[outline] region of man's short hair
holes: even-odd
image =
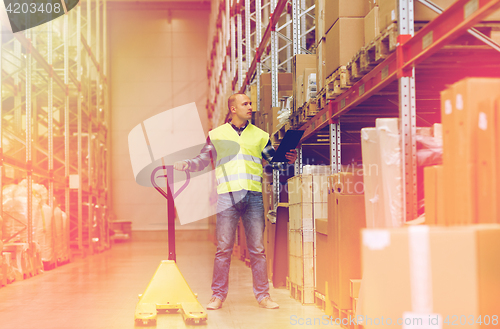
[[[228,98],[228,109],[230,113],[231,106],[234,106],[234,104],[236,100],[236,96],[239,95],[243,95],[247,96],[246,95],[245,93],[236,93],[232,95]]]

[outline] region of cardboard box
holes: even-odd
[[[328,179],[329,175],[327,174],[313,174],[313,203],[327,203],[328,201]],[[325,216],[320,218],[326,218],[326,214]]]
[[[339,67],[348,63],[352,58],[364,45],[364,16],[360,18],[340,18],[337,21],[329,31],[326,36],[326,52],[327,56],[326,61],[326,70],[325,75],[328,77]]]
[[[252,84],[254,85],[250,85],[250,97],[252,104],[252,110],[255,112],[260,110],[257,107],[257,88],[256,84]]]
[[[260,96],[261,106],[261,112],[266,113],[271,115],[272,113],[272,89],[271,85],[262,85],[261,88]],[[292,91],[293,90],[289,89],[287,90],[283,90],[278,92],[278,102],[281,98],[286,97],[291,97],[292,95]],[[291,88],[292,87],[287,85],[286,87],[287,87]]]
[[[437,225],[437,170],[436,166],[429,166],[424,168],[424,187],[425,209],[425,225]]]
[[[268,113],[264,113],[261,115],[262,121],[262,127],[261,129],[268,133],[269,133],[270,122],[269,118],[269,114]]]
[[[272,124],[272,128],[270,134],[272,134],[275,132],[276,132],[278,124],[279,124],[278,117],[278,111],[280,111],[280,107],[273,107],[272,110],[272,118],[271,120]]]
[[[313,181],[313,175],[299,175],[289,178],[287,183],[289,198],[289,204],[291,205],[301,203],[312,203],[313,201],[312,187]]]
[[[383,32],[390,24],[398,20],[398,12],[397,8],[399,0],[379,0],[379,5],[378,3],[379,9],[379,32]]]
[[[362,168],[356,168],[352,171],[344,172],[340,172],[333,176],[334,177],[333,186],[335,192],[341,194],[345,195],[360,194],[364,194],[363,172]]]
[[[380,30],[379,25],[379,8],[380,7],[376,6],[365,16],[364,21],[364,43],[367,47],[370,43],[372,41],[378,36]]]
[[[292,60],[293,86],[293,95],[294,99],[292,112],[296,111],[298,107],[302,106],[303,102],[302,103],[299,101],[303,100],[302,95],[303,75],[306,68],[316,68],[316,55],[312,54],[300,54],[294,56]]]
[[[325,30],[326,34],[338,20],[340,18],[351,18],[355,17],[358,18],[364,18],[369,11],[369,5],[368,1],[364,0],[325,0],[325,13],[324,18]]]
[[[284,86],[290,86],[293,84],[293,80],[292,73],[278,73],[278,88],[279,90],[283,89],[280,87]],[[271,74],[269,73],[262,73],[261,76],[261,85],[271,85]],[[288,87],[286,88],[289,89]]]
[[[486,78],[466,78],[456,83],[441,94],[442,104],[443,144],[443,168],[445,175],[445,215],[449,224],[459,224],[478,223],[477,184],[477,168],[478,132],[479,128],[478,121],[480,111],[479,103],[496,96],[500,88],[500,79]]]
[[[304,89],[303,84],[304,76],[303,74],[298,77],[297,82],[296,89],[294,93],[294,99],[293,99],[295,104],[294,107],[293,112],[297,111],[299,108],[303,107],[304,101]]]
[[[315,74],[317,78],[317,71],[316,67],[312,67],[314,68],[307,68],[304,70],[303,87],[303,99],[304,103],[307,103],[310,99],[310,95],[309,90],[311,86],[309,83],[309,77],[311,74]],[[316,94],[318,90],[316,83],[313,84],[316,88]]]
[[[330,0],[316,0],[315,7],[315,35],[316,45],[320,45],[319,44],[325,36],[326,35],[325,24],[325,1],[332,1]]]
[[[477,135],[477,148],[472,147],[477,150],[477,222],[482,223],[495,223],[499,222],[498,205],[498,192],[499,186],[497,185],[498,179],[497,163],[496,144],[500,142],[498,132],[495,120],[499,112],[495,108],[495,99],[489,99],[478,103],[479,112],[475,120],[478,126]]]
[[[374,7],[378,6],[379,0],[367,0],[367,5],[368,11],[372,10]]]
[[[262,114],[269,114],[271,113],[272,103],[272,89],[271,85],[262,85],[260,91],[260,112],[262,112]]]
[[[497,206],[500,205],[500,149],[500,143],[496,143],[495,151],[496,155],[495,162],[496,160],[496,178],[497,194],[497,198],[496,202]],[[499,112],[500,114],[500,98],[497,98],[496,102],[495,103],[495,113],[497,113],[496,118],[495,127],[496,125],[496,140],[498,141],[500,137],[500,115],[498,115]],[[497,217],[497,222],[500,223],[500,213],[500,209],[497,208],[497,214],[499,217]]]
[[[278,99],[280,100],[285,97],[293,97],[293,87],[294,86],[290,85],[288,89],[280,90],[278,92]]]
[[[454,199],[455,189],[456,189],[453,170],[454,166],[453,151],[455,137],[454,136],[456,132],[453,128],[454,123],[453,122],[454,115],[453,106],[453,88],[449,88],[441,91],[441,115],[443,142],[443,168],[448,168],[448,170],[442,170],[442,176],[443,190],[444,194],[443,199],[444,212],[445,216],[444,222],[446,223],[446,218],[450,218],[450,220],[456,218],[455,214]]]
[[[317,52],[316,50],[317,58],[316,68],[317,72],[317,87],[318,93],[324,89],[325,87],[327,75],[326,77],[326,61],[325,63],[326,55],[326,39],[322,39],[319,43],[317,47]]]
[[[341,309],[348,309],[351,307],[350,290],[350,280],[360,278],[361,274],[360,234],[366,223],[364,205],[364,195],[346,195],[336,193],[334,189],[330,190],[328,227],[330,250],[332,250],[331,257],[331,278],[327,280],[330,299]],[[336,181],[335,176],[329,181]]]
[[[260,122],[261,118],[260,111],[254,111],[253,114],[253,124],[259,128],[261,129],[261,126]]]
[[[352,309],[355,313],[357,309],[358,298],[353,298],[351,299],[352,305]]]
[[[436,166],[436,180],[437,184],[436,199],[436,217],[437,225],[443,226],[447,225],[445,213],[445,202],[444,175],[443,165],[438,165],[440,166]]]
[[[350,282],[350,297],[354,299],[357,299],[359,295],[359,291],[361,283],[361,280],[359,279],[351,279]],[[354,311],[357,308],[353,308]]]
[[[392,319],[392,325],[407,312],[415,311],[412,306],[421,307],[421,301],[429,303],[433,308],[423,312],[427,320],[429,312],[440,315],[442,319],[443,329],[450,329],[456,327],[456,319],[462,317],[477,319],[486,315],[499,313],[500,279],[500,266],[498,266],[498,256],[500,252],[500,225],[493,224],[485,225],[450,227],[420,227],[379,230],[364,230],[362,242],[363,282],[363,297],[360,301],[363,305],[365,320],[363,324],[366,329],[381,328],[381,323],[377,325],[373,319]],[[480,328],[479,324],[474,321],[467,323],[467,328]],[[412,277],[421,278],[413,284],[420,284],[416,290],[412,290]],[[432,283],[426,286],[427,278]],[[425,251],[429,251],[426,258]],[[416,263],[410,265],[411,260]],[[369,317],[372,321],[366,321]]]
[[[316,232],[316,248],[317,252],[316,273],[316,290],[322,294],[326,295],[325,283],[326,283],[328,279],[330,256],[331,251],[328,248],[328,220],[325,218],[315,218]]]

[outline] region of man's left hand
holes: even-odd
[[[288,164],[292,164],[296,161],[297,157],[297,151],[294,149],[286,153],[285,157],[289,160]]]

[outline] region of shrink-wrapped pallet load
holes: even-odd
[[[8,185],[3,190],[4,232],[4,240],[11,242],[27,242],[27,229],[28,223],[27,219],[28,215],[27,181],[23,180],[17,185]],[[34,183],[32,186],[32,205],[33,241],[39,244],[41,248],[42,260],[46,262],[53,262],[53,243],[52,220],[52,210],[47,204],[47,190],[44,186]]]
[[[68,260],[70,259],[70,233],[69,220],[67,214],[64,212],[62,212],[63,230],[64,238],[63,242],[65,259]]]
[[[61,209],[59,207],[55,207],[53,215],[54,215],[53,220],[55,235],[54,244],[55,252],[55,256],[58,261],[65,259],[64,243],[65,241],[64,231],[63,224],[63,218]]]
[[[380,170],[382,177],[382,187],[386,227],[399,227],[404,221],[402,211],[402,203],[401,154],[399,128],[399,120],[395,118],[378,118],[376,121],[376,127],[378,134],[380,145]]]
[[[39,244],[41,248],[42,261],[47,262],[53,262],[53,232],[52,221],[53,217],[51,208],[46,203],[48,199],[48,190],[42,185],[34,183],[32,184],[33,230],[33,240]],[[18,187],[15,192],[15,197],[23,200],[26,204],[25,208],[27,209],[27,180],[23,180],[18,185]]]
[[[398,227],[402,225],[403,221],[402,207],[401,166],[400,138],[398,128],[399,122],[397,118],[376,119],[376,128],[365,128],[361,130],[363,163],[364,171],[365,203],[367,226],[369,228],[378,228]]]

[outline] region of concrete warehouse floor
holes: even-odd
[[[139,294],[143,293],[160,261],[167,258],[167,241],[153,241],[151,242],[132,242],[115,244],[111,250],[83,259],[77,259],[72,263],[24,281],[16,282],[0,289],[0,328],[5,329],[118,329],[134,328],[134,312]],[[231,269],[229,295],[221,310],[209,311],[207,324],[196,326],[207,329],[218,328],[244,329],[265,328],[273,329],[307,327],[312,328],[324,327],[338,329],[336,325],[324,320],[324,312],[314,306],[304,306],[290,297],[289,290],[271,288],[271,297],[281,305],[279,310],[269,310],[259,308],[252,291],[251,269],[238,260],[233,258]],[[205,308],[211,296],[211,280],[215,247],[210,241],[177,241],[177,263],[183,275]],[[186,328],[180,314],[160,314],[156,328]],[[321,319],[322,324],[310,325],[299,325],[300,318],[305,321],[309,319]]]

